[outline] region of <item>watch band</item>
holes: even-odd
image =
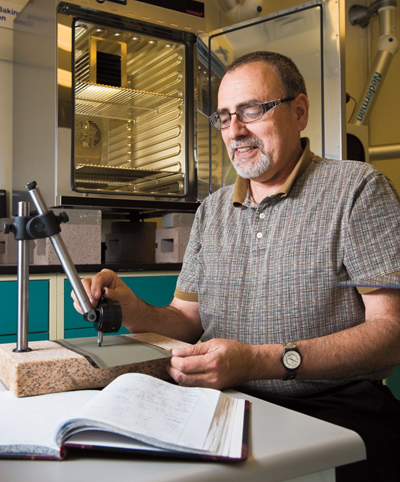
[[[295,379],[297,375],[298,371],[299,370],[286,370],[286,371],[285,375],[283,379],[284,381],[291,380]]]

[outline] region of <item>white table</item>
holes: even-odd
[[[249,456],[246,462],[234,464],[164,460],[114,455],[104,452],[101,457],[86,452],[60,462],[56,461],[0,460],[0,478],[1,482],[148,482],[233,482],[237,481],[254,482],[335,482],[335,467],[365,459],[365,447],[360,437],[354,432],[307,416],[234,391],[226,391],[232,396],[251,400],[249,444]]]

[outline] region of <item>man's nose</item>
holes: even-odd
[[[235,114],[231,114],[231,120],[230,125],[226,130],[228,135],[231,139],[235,139],[236,138],[247,134],[247,127],[245,123],[239,120],[236,114],[234,113]]]

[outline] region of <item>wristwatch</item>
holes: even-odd
[[[284,347],[284,351],[281,359],[282,363],[286,370],[286,374],[285,375],[284,380],[293,380],[296,376],[300,367],[302,360],[300,353],[298,349],[294,343],[288,343],[283,345]]]

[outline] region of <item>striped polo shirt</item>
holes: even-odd
[[[361,162],[325,159],[312,154],[308,139],[302,139],[303,153],[292,173],[278,193],[264,198],[258,206],[249,196],[249,181],[238,177],[235,185],[222,188],[206,198],[197,211],[175,294],[180,299],[198,302],[204,332],[202,342],[214,338],[228,338],[251,344],[282,343],[324,336],[365,322],[365,312],[361,296],[355,288],[336,286],[338,282],[365,279],[400,271],[400,204],[398,196],[387,178],[372,166]],[[355,380],[378,380],[389,376],[391,369],[356,377],[331,380],[257,380],[245,384],[250,388],[295,396],[307,395]]]

